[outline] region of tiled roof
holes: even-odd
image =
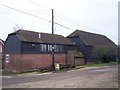
[[[54,34],[54,38],[52,41],[52,34],[44,33],[37,32],[25,30],[19,30],[15,32],[8,35],[16,34],[21,41],[29,42],[40,43],[52,43],[53,40],[55,44],[61,44],[70,45],[74,45],[73,42],[72,42],[67,38],[66,38],[61,35]]]
[[[95,46],[98,45],[96,46],[101,45],[112,45],[110,46],[115,45],[115,43],[105,36],[103,35],[93,33],[87,32],[81,30],[77,30],[75,31],[68,36],[67,35],[68,38],[72,37],[76,37],[77,36],[87,45],[91,45]]]

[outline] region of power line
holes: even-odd
[[[56,24],[67,29],[72,30],[74,30],[68,27],[63,25],[56,22],[53,22]]]
[[[95,32],[95,29],[89,26],[82,23],[76,21],[68,17],[67,17],[62,14],[58,12],[55,13],[57,13],[56,18],[57,18],[64,21],[72,24],[78,27],[80,27],[88,29],[93,31],[94,30]]]
[[[51,11],[51,9],[45,7],[31,0],[27,0],[27,2],[31,3],[39,7],[41,7],[47,10]]]
[[[8,8],[14,10],[28,15],[34,17],[38,18],[42,20],[50,22],[49,20],[45,19],[42,18],[37,16],[23,11],[10,7],[6,5],[0,4],[0,5]]]
[[[35,6],[39,7],[41,10],[41,8],[45,10],[43,11],[46,11],[48,15],[52,16],[50,15],[53,15],[51,13],[51,9],[48,8],[38,3],[33,1],[34,0],[26,0],[27,2],[34,5]]]
[[[16,9],[12,7],[10,7],[6,5],[0,4],[0,5],[8,8],[14,10],[28,15],[33,17],[38,18],[45,21],[50,22],[52,21],[47,20],[37,16],[23,11]],[[73,30],[68,27],[64,25],[60,24],[56,22],[53,23],[56,24],[67,29],[71,30]]]
[[[47,8],[42,6],[43,5],[37,4],[39,3],[34,2],[31,0],[29,0],[29,3],[31,2],[33,4],[39,7],[41,7],[45,9],[49,10],[51,10]],[[68,27],[58,23],[54,22],[54,24],[56,24],[67,29],[71,30],[73,29],[68,28]],[[54,15],[54,17],[55,17],[55,16]],[[51,22],[51,21],[50,20],[50,22]],[[27,0],[27,1],[28,1],[28,0]]]
[[[80,26],[88,29],[92,29],[92,30],[94,29],[82,23],[77,24],[79,23],[69,18],[64,16],[58,12],[56,12],[59,16],[56,15],[56,17],[60,18],[58,17],[62,18],[63,20],[64,21],[72,24],[76,26],[80,27]],[[29,0],[25,0],[27,1],[30,3],[31,3],[39,7],[41,7],[47,10],[52,11],[50,9],[43,6],[31,0],[28,1]],[[56,23],[54,23],[60,26],[71,30],[71,29],[63,25]],[[63,17],[61,17],[61,16],[62,16]],[[50,21],[49,20],[49,22],[50,22]],[[74,22],[74,23],[73,24],[73,22]]]

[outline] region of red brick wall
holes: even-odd
[[[82,65],[85,64],[84,59],[85,58],[75,58],[74,55],[75,55],[73,50],[68,50],[67,59],[67,63],[71,65],[72,66]]]
[[[75,66],[80,65],[84,65],[85,63],[84,58],[74,58],[75,60]]]
[[[71,64],[69,65],[74,66],[75,64],[74,58],[74,54],[72,50],[69,50],[67,56],[67,64]]]
[[[4,53],[4,46],[1,42],[0,44],[0,48],[2,48],[2,52],[0,52],[0,65],[1,63],[0,68],[4,68],[5,63],[4,62],[4,56],[5,58]]]
[[[52,55],[50,54],[21,54],[23,55],[19,54],[11,54],[10,57],[10,62],[7,64],[6,62],[6,66],[5,66],[7,70],[15,70],[19,71],[27,69],[35,68],[40,67],[50,67],[52,64]],[[65,58],[65,54],[56,54],[54,55],[55,61],[55,63],[64,63],[65,65],[66,61]]]
[[[18,70],[16,71],[21,71],[23,67],[22,68],[21,55],[19,54],[9,54],[9,63],[6,63],[5,61],[5,69],[10,70],[16,70],[14,71]]]

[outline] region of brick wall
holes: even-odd
[[[74,55],[74,54],[73,50],[68,50],[67,59],[67,64],[70,64],[71,66],[75,66]]]
[[[23,67],[22,68],[21,55],[19,54],[9,54],[9,63],[5,62],[5,69],[8,70],[14,70],[12,71],[16,70],[14,71],[18,70],[16,71],[21,71]],[[6,58],[5,57],[5,59],[6,59]]]
[[[20,71],[27,69],[37,68],[40,67],[38,68],[43,67],[51,67],[52,63],[52,55],[50,54],[21,54],[23,55],[19,54],[10,54],[10,61],[8,64],[7,62],[5,68],[8,70],[13,70],[17,71],[15,70]],[[61,63],[65,64],[66,62],[65,54],[56,54],[54,55],[55,61],[55,63]]]
[[[72,66],[82,65],[85,64],[84,56],[83,58],[77,58],[79,57],[76,58],[74,57],[75,55],[73,50],[68,50],[67,59],[67,63],[71,65]]]
[[[74,58],[75,62],[75,66],[82,65],[84,65],[85,64],[84,57],[83,58],[77,57],[78,58]]]
[[[1,42],[0,44],[0,48],[1,50],[2,48],[2,53],[0,49],[0,67],[0,68],[4,68],[5,63],[4,62],[4,56],[5,58],[4,53],[4,46]]]

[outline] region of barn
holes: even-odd
[[[54,59],[55,63],[57,63],[65,65],[70,64],[71,66],[75,64],[74,59],[74,53],[75,47],[74,43],[67,38],[66,38],[61,35],[54,34],[53,38],[52,40],[52,35],[48,33],[43,33],[26,30],[19,30],[14,32],[10,34],[9,34],[5,42],[5,69],[10,70],[22,71],[24,70],[40,68],[44,68],[51,67],[52,63],[52,42],[54,42]]]
[[[106,36],[94,33],[88,32],[81,30],[75,30],[74,32],[67,36],[67,38],[68,38],[73,42],[74,42],[77,49],[82,52],[85,56],[85,61],[86,63],[91,62],[107,62],[111,60],[116,60],[117,54],[117,46],[113,41],[106,37]]]

